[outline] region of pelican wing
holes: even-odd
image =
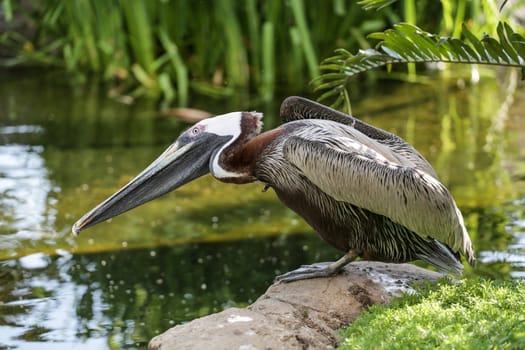
[[[284,123],[300,120],[309,119],[329,120],[352,127],[365,135],[369,138],[394,150],[413,162],[415,166],[436,178],[438,177],[431,165],[408,143],[403,139],[396,135],[389,132],[366,123],[354,117],[302,97],[292,96],[285,99],[281,105],[280,112],[280,117]]]
[[[453,251],[459,251],[471,258],[473,255],[471,243],[463,223],[462,216],[448,190],[433,176],[413,166],[410,161],[397,157],[373,140],[337,137],[329,143],[312,140],[302,137],[295,136],[287,140],[283,149],[285,158],[301,170],[307,178],[324,192],[339,201],[346,202],[384,216],[427,239],[432,238],[447,244]]]
[[[302,97],[292,96],[285,99],[281,105],[280,112],[280,116],[283,122],[285,123],[298,120],[311,119],[331,120],[345,125],[353,127],[370,137],[377,140],[385,140],[399,137],[386,131],[363,122],[355,117],[346,114],[326,106]]]

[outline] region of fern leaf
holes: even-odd
[[[381,40],[375,49],[360,50],[357,54],[353,54],[343,49],[336,50],[334,56],[328,58],[323,61],[320,67],[322,74],[312,81],[316,91],[321,91],[324,99],[333,96],[338,96],[338,102],[343,101],[346,93],[345,89],[350,78],[357,74],[382,66],[399,63],[414,63],[437,62],[499,65],[503,66],[525,68],[525,38],[516,32],[506,23],[500,22],[497,28],[498,39],[485,35],[480,40],[463,24],[462,31],[462,39],[443,37],[426,32],[416,26],[404,23],[397,25],[393,28],[380,33],[373,33],[368,37]],[[377,3],[386,3],[387,1],[378,0]],[[360,1],[370,3],[375,1]]]

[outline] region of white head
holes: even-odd
[[[262,113],[250,112],[234,112],[203,120],[198,123],[188,130],[193,134],[197,134],[201,132],[209,133],[230,138],[221,148],[214,152],[210,161],[210,171],[215,178],[220,179],[236,178],[244,174],[227,169],[221,161],[224,158],[226,150],[236,145],[240,145],[249,139],[260,133],[262,126]]]
[[[72,230],[76,233],[88,227],[120,214],[177,188],[197,178],[210,172],[217,178],[222,180],[226,179],[235,182],[241,182],[242,176],[247,176],[242,171],[236,172],[226,166],[234,164],[230,161],[235,158],[234,153],[241,148],[244,143],[259,133],[262,126],[262,114],[253,112],[233,112],[200,121],[180,135],[177,140],[164,151],[158,158],[136,177],[113,195],[86,214],[74,226]]]

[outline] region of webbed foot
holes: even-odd
[[[334,262],[325,262],[308,265],[304,265],[297,269],[278,276],[274,280],[274,282],[290,282],[298,280],[333,276],[338,273],[343,267],[357,258],[360,254],[360,250],[355,249],[351,249],[338,260]]]
[[[328,277],[336,274],[340,270],[335,270],[331,267],[332,263],[328,262],[323,262],[310,265],[303,265],[297,269],[283,274],[278,276],[277,275],[273,282],[290,282],[305,279],[317,278],[324,277]]]

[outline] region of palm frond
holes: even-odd
[[[497,27],[498,40],[485,34],[480,40],[463,24],[462,31],[462,39],[450,37],[444,37],[426,32],[416,26],[404,23],[384,32],[372,34],[368,37],[381,40],[375,49],[360,50],[357,54],[353,54],[343,49],[336,50],[335,55],[324,60],[320,67],[322,74],[312,81],[316,91],[321,92],[320,101],[338,96],[334,104],[336,106],[344,102],[347,94],[345,90],[350,78],[359,73],[383,66],[398,63],[416,63],[435,62],[481,64],[515,67],[525,68],[525,38],[517,33],[505,22],[500,22]]]

